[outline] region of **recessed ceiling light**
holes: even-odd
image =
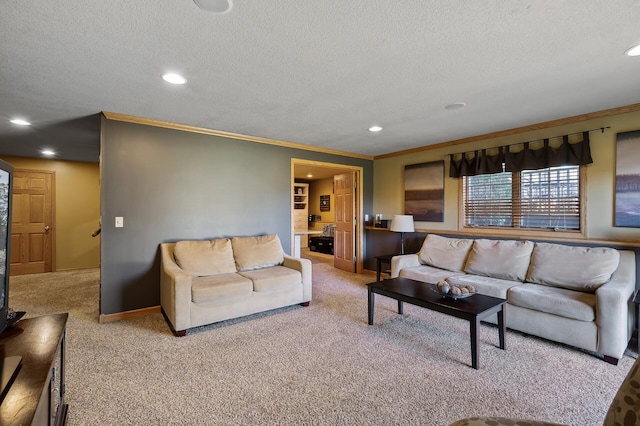
[[[464,108],[466,105],[466,103],[462,102],[458,102],[456,103],[452,103],[445,106],[445,109],[450,110],[455,110]]]
[[[630,48],[625,51],[625,55],[630,56],[640,56],[640,45],[637,45]]]
[[[26,126],[31,125],[31,123],[23,119],[11,119],[10,122],[17,125]]]
[[[167,73],[162,76],[162,77],[165,81],[169,83],[178,85],[185,84],[187,81],[184,77],[178,74],[174,73]]]
[[[368,130],[371,132],[379,132],[383,129],[382,128],[381,126],[373,125],[375,126],[371,126]]]
[[[42,150],[41,153],[46,156],[51,156],[55,155],[55,152],[51,150],[45,149],[46,150]]]
[[[222,14],[229,12],[232,8],[233,5],[232,0],[194,0],[194,3],[199,7],[204,10],[210,11],[215,13]]]
[[[309,178],[312,178],[314,176],[311,174],[307,174],[308,179]]]

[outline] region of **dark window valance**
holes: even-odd
[[[481,174],[491,174],[505,171],[518,172],[525,170],[535,170],[566,165],[587,165],[593,162],[590,151],[589,132],[582,132],[582,141],[569,143],[569,135],[562,136],[562,144],[556,148],[549,146],[549,139],[544,139],[543,147],[534,150],[529,147],[530,142],[524,143],[521,152],[510,152],[511,146],[500,147],[497,154],[487,155],[486,149],[450,155],[450,177],[458,178],[464,176],[473,176]]]
[[[504,149],[500,146],[498,154],[488,155],[485,149],[479,151],[456,154],[462,157],[456,161],[455,155],[451,155],[450,168],[450,177],[473,176],[483,174],[490,174],[503,172],[504,154]]]

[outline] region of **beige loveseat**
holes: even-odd
[[[308,305],[312,296],[312,269],[310,260],[290,257],[284,254],[279,237],[273,234],[259,236],[226,238],[197,241],[185,241],[161,244],[161,308],[176,335],[184,335],[187,329],[229,319],[296,304]]]
[[[632,299],[636,283],[635,252],[602,247],[589,248],[519,240],[502,240],[451,238],[430,234],[426,237],[419,253],[393,257],[391,264],[391,277],[401,276],[429,283],[445,279],[455,285],[472,284],[479,293],[506,299],[506,324],[509,328],[601,354],[608,363],[616,364],[628,345],[633,328],[633,306]]]

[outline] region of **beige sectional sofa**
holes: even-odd
[[[419,253],[393,257],[391,264],[391,277],[401,276],[429,283],[445,279],[453,284],[473,284],[479,293],[506,299],[506,323],[509,328],[601,354],[608,363],[616,364],[628,345],[633,328],[633,306],[632,299],[636,284],[635,252],[602,247],[581,247],[521,240],[502,240],[451,238],[430,234],[426,237]]]
[[[222,238],[198,241],[183,241],[161,244],[161,308],[176,335],[184,335],[187,329],[229,319],[296,304],[308,305],[312,297],[312,269],[310,260],[291,257],[284,254],[279,238],[275,233],[261,236]]]

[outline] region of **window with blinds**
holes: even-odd
[[[572,231],[580,230],[580,166],[562,166],[536,170],[527,170],[520,172],[506,172],[484,175],[464,176],[463,183],[464,225],[470,227],[501,227]]]

